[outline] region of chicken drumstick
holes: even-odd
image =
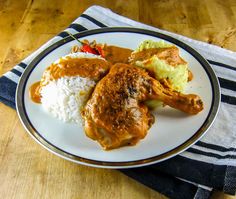
[[[154,122],[154,118],[149,111],[147,107],[142,102],[149,99],[157,99],[163,101],[165,104],[190,114],[195,114],[199,112],[203,109],[203,104],[200,98],[196,95],[191,94],[187,95],[172,91],[163,87],[161,83],[151,77],[142,69],[131,65],[123,64],[114,64],[109,72],[97,85],[91,97],[82,111],[82,116],[85,121],[85,131],[87,136],[98,141],[105,150],[116,148],[126,145],[133,145],[146,136],[148,130]]]

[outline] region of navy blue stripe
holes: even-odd
[[[235,195],[236,189],[236,177],[235,166],[232,166],[228,165],[227,168],[225,175],[224,184],[225,182],[224,192],[232,195]]]
[[[187,149],[187,151],[193,153],[206,156],[211,157],[213,157],[219,159],[228,159],[228,158],[232,159],[236,159],[236,155],[228,155],[230,154],[225,155],[221,155],[210,152],[200,151],[202,150],[192,148],[188,148],[190,149]]]
[[[70,35],[66,32],[64,31],[60,33],[57,35],[63,38],[67,37],[68,36]]]
[[[17,84],[10,79],[4,76],[3,76],[1,77],[0,78],[0,102],[2,102],[7,105],[13,108],[15,108],[15,95]]]
[[[140,168],[124,169],[120,169],[119,171],[145,185],[165,195],[169,198],[177,199],[181,199],[186,198],[184,199],[194,198],[195,194],[197,191],[197,186],[196,186],[192,184],[178,179],[174,177],[176,175],[170,175],[164,172],[162,172],[154,168],[150,167],[142,167]]]
[[[206,143],[201,141],[197,141],[199,142],[195,143],[195,145],[211,149],[218,151],[224,152],[228,152],[233,151],[231,152],[236,152],[236,148],[231,148],[233,147],[227,148],[222,146]]]
[[[232,70],[236,71],[236,68],[232,66],[222,63],[210,60],[208,60],[209,63],[214,65],[217,66],[226,68]]]
[[[218,77],[220,85],[222,88],[230,89],[231,90],[236,91],[236,82],[235,82],[231,80],[226,79],[219,77]]]
[[[21,61],[18,65],[23,68],[25,69],[27,66],[28,65],[22,62]]]
[[[221,190],[226,187],[231,185],[224,183],[228,183],[228,179],[226,182],[225,180],[225,176],[226,170],[231,171],[232,169],[232,172],[236,173],[236,167],[229,168],[229,170],[228,170],[228,166],[224,165],[216,165],[209,163],[203,162],[180,156],[176,156],[174,157],[154,165],[148,166],[148,168],[150,167],[167,174],[185,179],[190,181],[193,182],[215,188]]]
[[[211,190],[209,190],[205,188],[199,186],[196,193],[194,197],[196,199],[209,199],[211,195]]]
[[[76,24],[74,23],[70,25],[69,28],[71,28],[79,32],[87,30],[86,28],[79,24]]]
[[[92,17],[88,15],[84,14],[83,14],[79,17],[81,17],[85,18],[89,20],[100,27],[108,27],[106,25],[98,21]]]
[[[232,96],[228,96],[223,94],[221,94],[221,102],[228,103],[229,104],[236,105],[236,98]]]
[[[20,77],[22,74],[22,73],[13,68],[11,71],[12,72],[18,76]]]

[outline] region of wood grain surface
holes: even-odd
[[[176,0],[103,0],[99,1],[91,0],[85,1],[67,0],[53,0],[49,1],[45,0],[0,0],[0,75],[9,70],[22,59],[39,47],[48,40],[65,28],[87,8],[95,4],[110,8],[115,12],[135,20],[196,39],[212,43],[231,50],[236,51],[236,0],[184,0],[180,1]],[[102,169],[97,169],[78,165],[62,159],[48,152],[35,142],[31,138],[26,132],[20,122],[15,111],[8,107],[0,103],[0,177],[1,181],[0,190],[0,198],[6,199],[11,198],[23,199],[28,198],[69,198],[104,199],[108,198],[117,199],[131,198],[138,199],[161,199],[166,197],[144,186],[114,170]],[[212,198],[223,198],[227,199],[236,197],[226,195],[220,192],[215,192]]]

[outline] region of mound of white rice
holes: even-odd
[[[41,92],[41,102],[44,109],[55,117],[65,122],[71,122],[81,124],[82,121],[80,112],[82,108],[86,102],[89,96],[91,91],[94,87],[96,83],[90,79],[77,76],[71,77],[66,76],[49,82],[47,85],[42,87]],[[53,63],[58,63],[61,59],[72,58],[102,58],[92,54],[84,53],[72,53],[63,57]]]
[[[47,86],[42,87],[41,94],[41,99],[42,105],[45,110],[50,113],[55,117],[65,122],[70,122],[81,123],[81,118],[80,111],[82,107],[85,103],[88,97],[91,90],[95,85],[95,82],[87,78],[77,77],[64,77],[55,81],[51,81]]]

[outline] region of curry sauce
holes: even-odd
[[[143,49],[142,51],[133,53],[131,56],[131,62],[134,63],[138,60],[139,61],[147,60],[148,59],[155,55],[160,59],[164,61],[168,64],[174,67],[179,65],[182,64],[186,64],[187,62],[180,57],[179,54],[179,50],[177,47],[173,46],[169,47],[163,48],[155,48]]]
[[[105,44],[104,49],[104,55],[105,59],[113,64],[118,63],[128,63],[128,59],[130,56],[132,52],[132,50],[127,48],[124,48],[116,46],[106,46]]]
[[[41,103],[40,87],[40,81],[37,81],[39,82],[34,82],[36,83],[32,84],[29,90],[29,94],[32,101],[36,103]]]
[[[43,85],[48,84],[48,82],[52,80],[56,80],[62,77],[69,76],[77,76],[84,77],[92,79],[96,81],[100,79],[105,74],[109,68],[109,63],[106,61],[102,59],[96,58],[67,58],[65,59],[61,59],[58,63],[54,63],[49,67],[46,70],[43,75],[42,79],[42,83]]]

